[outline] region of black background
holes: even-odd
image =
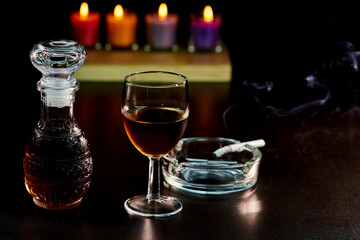
[[[178,36],[178,41],[181,46],[186,46],[189,36],[189,14],[201,11],[207,3],[212,6],[215,13],[222,14],[223,21],[221,37],[229,49],[233,65],[233,92],[240,88],[243,80],[258,81],[271,81],[289,84],[301,84],[306,76],[323,67],[322,63],[335,53],[336,44],[340,41],[347,41],[352,43],[356,46],[360,44],[359,24],[360,20],[357,13],[357,9],[353,1],[289,1],[280,3],[276,1],[184,0],[180,1],[170,0],[166,2],[170,12],[177,12],[180,18]],[[69,19],[70,13],[78,10],[82,1],[74,0],[54,1],[37,0],[19,2],[15,1],[7,1],[2,7],[1,21],[3,28],[1,42],[2,49],[3,91],[9,93],[2,95],[4,110],[3,119],[24,119],[28,111],[34,111],[33,105],[38,101],[38,96],[35,86],[41,75],[31,64],[29,58],[29,52],[33,45],[39,41],[53,39],[71,39],[71,31]],[[111,12],[116,4],[120,3],[126,8],[139,14],[138,41],[142,46],[145,38],[144,17],[146,12],[156,11],[161,1],[157,0],[125,0],[120,2],[113,0],[89,0],[90,10],[99,11],[102,17],[100,33],[100,39],[103,45],[106,41],[105,24],[104,17],[107,12]]]
[[[220,1],[212,0],[207,1],[201,0],[192,1],[188,0],[177,1],[171,0],[167,2],[170,12],[177,12],[180,17],[178,40],[181,45],[186,45],[189,35],[189,14],[201,11],[205,5],[210,4],[216,13],[222,14],[223,19],[222,32],[222,38],[230,50],[236,77],[253,79],[270,77],[285,78],[280,75],[288,74],[300,76],[314,70],[327,55],[337,41],[349,41],[357,45],[359,41],[358,27],[360,22],[354,3],[343,1],[334,2],[304,1],[289,1],[285,3],[279,3],[275,1],[236,1],[224,0]],[[71,12],[78,11],[81,1],[48,1],[39,0],[22,2],[8,1],[3,8],[2,20],[3,30],[2,44],[7,59],[11,61],[8,67],[15,67],[29,73],[28,53],[32,45],[42,40],[71,38],[69,16]],[[104,17],[107,12],[111,12],[117,3],[121,3],[125,8],[137,12],[139,17],[138,40],[140,44],[144,44],[144,14],[151,11],[156,11],[161,1],[127,0],[119,2],[117,1],[89,0],[90,10],[98,11],[102,14],[101,31],[101,42],[105,44],[105,24]]]

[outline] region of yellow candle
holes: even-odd
[[[114,13],[109,13],[106,15],[107,37],[107,41],[111,46],[116,47],[124,48],[131,47],[136,41],[136,35],[138,18],[136,13],[128,12],[123,9],[121,5],[117,5],[114,10]]]

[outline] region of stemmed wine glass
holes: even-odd
[[[181,138],[185,130],[189,113],[189,95],[188,80],[184,75],[172,72],[158,71],[135,72],[126,76],[123,89],[122,102],[122,112],[125,129],[130,140],[138,151],[149,158],[149,167],[148,190],[147,195],[138,196],[132,197],[126,200],[124,206],[129,213],[146,217],[164,217],[173,215],[181,211],[182,205],[179,201],[174,198],[160,195],[160,167],[161,163],[160,158],[169,152],[178,142]]]

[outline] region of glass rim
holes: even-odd
[[[140,71],[136,72],[126,75],[124,79],[125,83],[127,83],[133,86],[142,87],[156,88],[169,87],[176,87],[187,84],[188,80],[188,78],[184,75],[176,72],[157,70],[153,70],[149,71]],[[148,84],[132,82],[128,80],[131,77],[137,75],[143,74],[147,74],[148,73],[154,74],[157,73],[163,73],[171,75],[175,75],[180,77],[183,78],[183,81],[179,81],[178,83],[171,83],[167,84],[163,83],[159,84]]]

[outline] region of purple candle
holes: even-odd
[[[197,49],[202,49],[207,50],[214,49],[218,45],[220,38],[221,16],[214,16],[212,10],[210,6],[206,6],[203,15],[191,15],[191,44]]]
[[[147,32],[147,42],[152,48],[159,49],[169,49],[176,45],[176,36],[178,21],[178,16],[175,14],[168,14],[166,4],[162,3],[159,8],[158,13],[150,13],[145,15],[145,20]]]

